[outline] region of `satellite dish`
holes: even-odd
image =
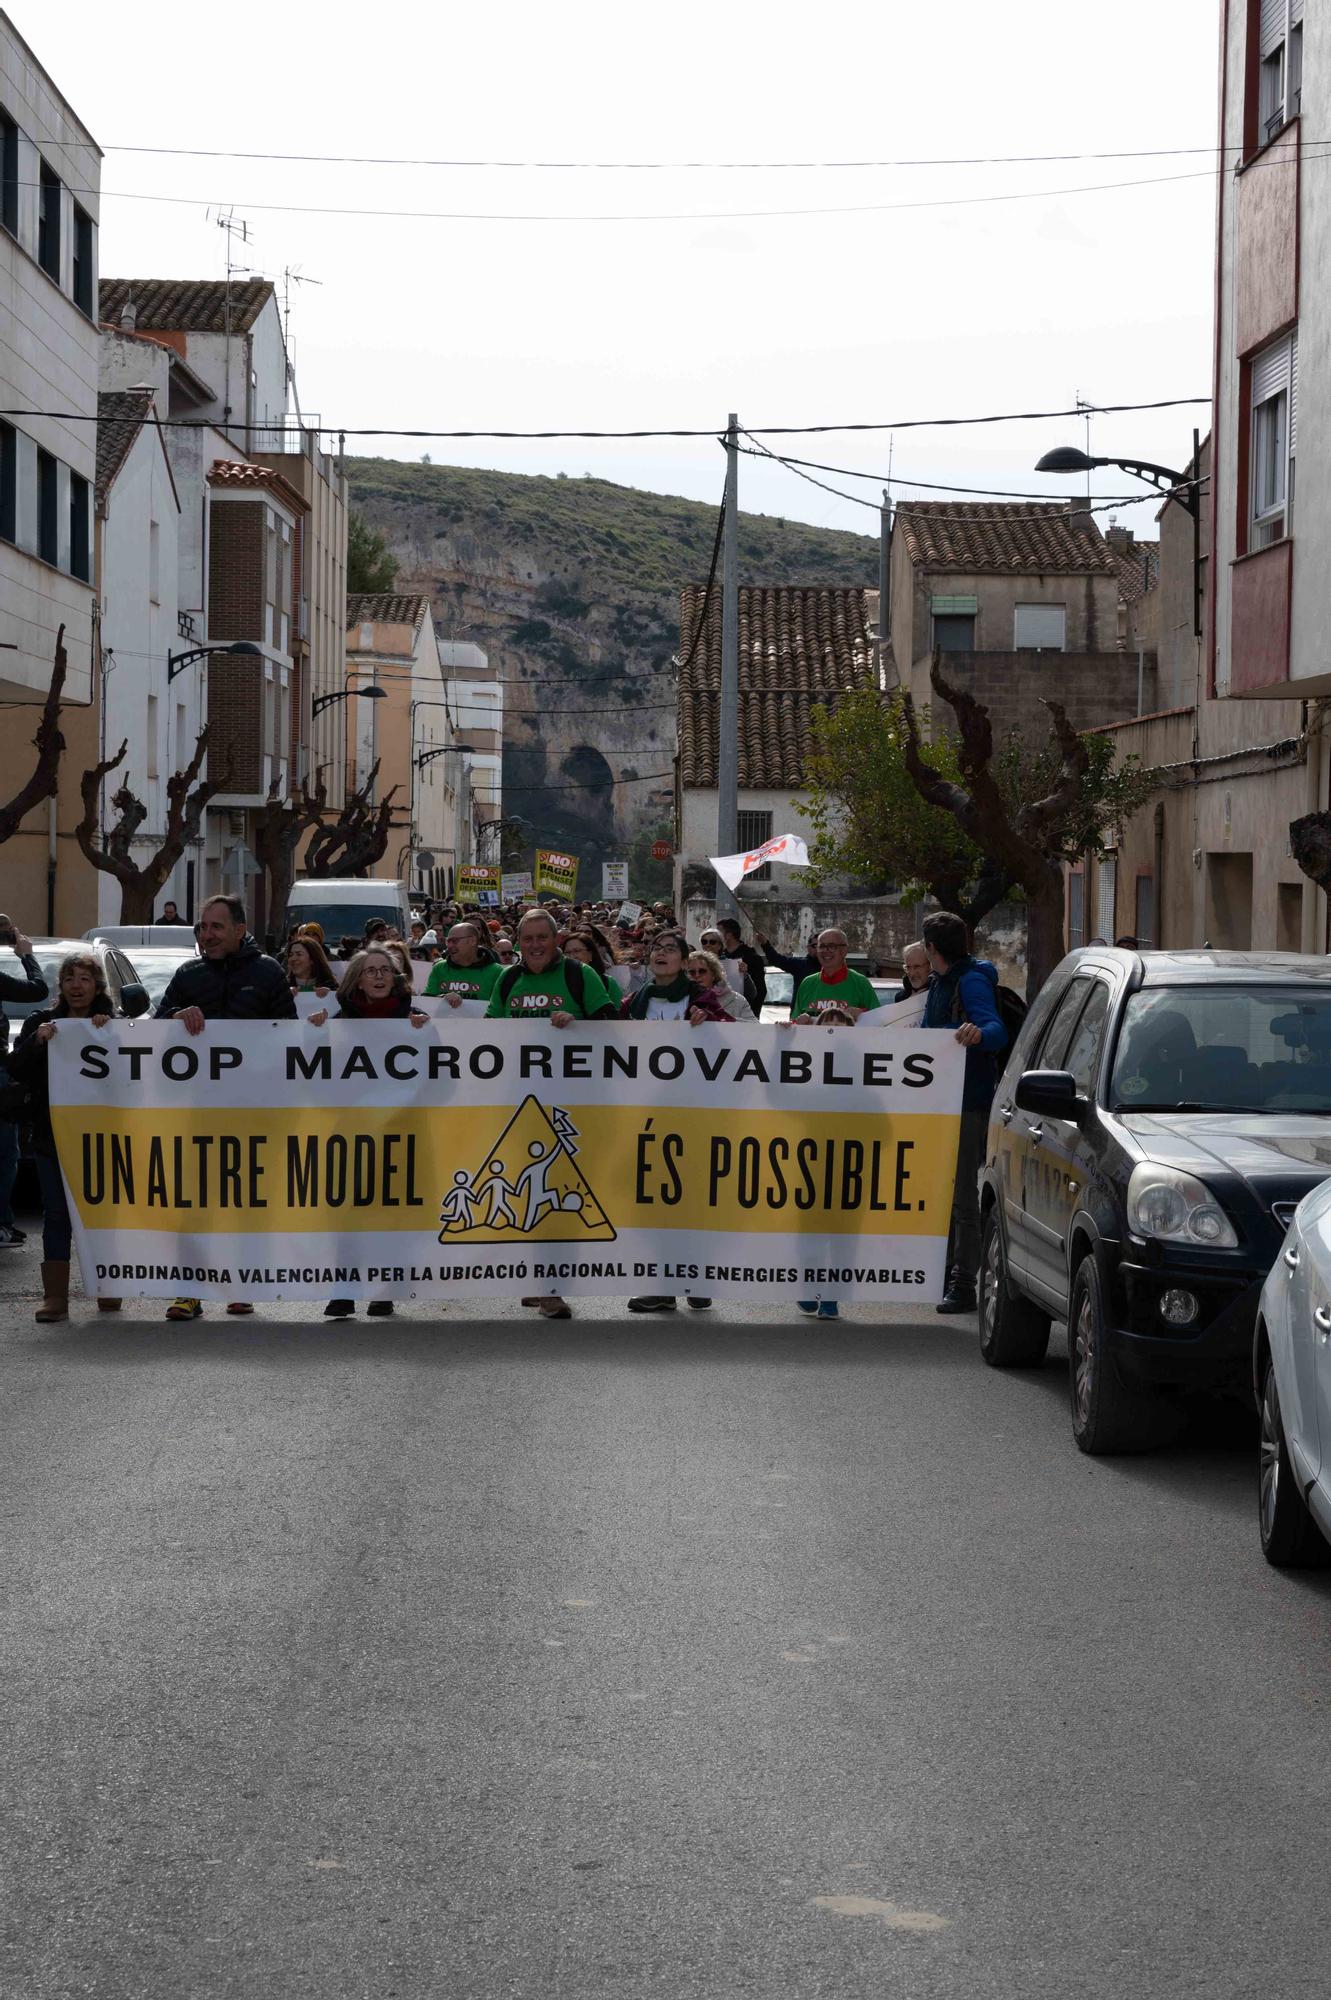
[[[422,849],[415,856],[415,865],[418,871],[423,873],[432,870],[436,865],[436,857],[431,851]]]

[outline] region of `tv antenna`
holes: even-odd
[[[243,218],[238,218],[232,208],[207,211],[211,218],[226,236],[226,248],[224,308],[224,379],[223,424],[228,424],[232,415],[231,396],[232,281],[234,276],[252,274],[252,268],[235,264],[233,252],[236,239],[248,246],[251,240],[248,222]]]
[[[294,284],[322,286],[322,281],[304,275],[299,266],[286,266],[283,272],[283,289],[282,322],[286,379],[294,401],[297,417],[302,418],[290,341],[291,288]]]

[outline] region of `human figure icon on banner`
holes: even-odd
[[[528,1096],[506,1123],[473,1173],[458,1168],[440,1202],[440,1242],[515,1240],[614,1240],[616,1232],[577,1161],[579,1130],[563,1107],[544,1108],[534,1096]],[[525,1160],[510,1179],[505,1161]]]

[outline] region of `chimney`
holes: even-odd
[[[1075,530],[1082,532],[1095,531],[1095,522],[1089,499],[1084,496],[1071,498],[1068,503],[1068,511],[1071,523]]]
[[[1117,554],[1125,554],[1132,549],[1135,537],[1133,530],[1112,522],[1106,532],[1105,539]]]
[[[132,294],[129,294],[122,309],[119,322],[121,329],[132,332],[136,330],[137,322],[137,308],[134,302]]]

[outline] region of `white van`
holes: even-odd
[[[96,926],[83,934],[86,942],[102,941],[115,947],[178,947],[191,952],[196,948],[192,926],[183,923],[178,925],[149,924],[145,925]]]
[[[335,952],[343,936],[362,937],[367,923],[381,919],[406,938],[410,935],[410,911],[406,884],[402,880],[343,878],[312,879],[300,879],[293,884],[288,899],[286,926],[288,931],[301,924],[316,923],[321,927],[326,948]]]

